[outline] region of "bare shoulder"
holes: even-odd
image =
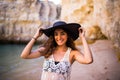
[[[41,54],[45,51],[45,47],[39,47],[36,51],[40,53]]]
[[[78,50],[71,50],[71,54],[74,55],[80,53],[78,54],[82,53]]]
[[[44,51],[45,49],[45,47],[42,47],[38,48],[38,51]]]
[[[76,60],[75,57],[75,56],[80,54],[79,50],[71,50],[70,57],[70,62],[72,63]]]

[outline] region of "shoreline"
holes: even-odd
[[[95,43],[91,44],[89,44],[90,48],[92,49],[93,59],[94,60],[93,63],[89,64],[79,64],[78,62],[74,62],[72,66],[71,76],[71,80],[81,80],[79,79],[86,80],[120,80],[120,75],[119,77],[120,69],[120,62],[118,60],[118,56],[117,58],[116,52],[111,41],[107,40],[97,40]],[[42,69],[43,59],[45,58],[42,58],[27,60],[22,59],[18,56],[20,55],[20,51],[22,50],[24,45],[21,46],[21,44],[19,47],[15,48],[16,46],[9,45],[11,51],[11,49],[14,49],[19,50],[21,50],[17,52],[17,53],[13,51],[14,52],[8,53],[10,54],[6,53],[8,56],[4,56],[9,58],[11,59],[7,59],[3,57],[4,60],[2,61],[0,61],[4,63],[5,64],[0,64],[1,66],[0,65],[1,70],[5,73],[3,73],[1,71],[0,80],[40,80]],[[80,46],[77,46],[82,52],[83,48],[80,44]],[[8,60],[13,60],[14,64],[10,64],[13,63]],[[5,65],[7,66],[3,66],[3,70],[2,68],[2,65]],[[9,68],[7,71],[6,68]],[[18,60],[16,59],[19,58]],[[35,47],[37,47],[36,45]],[[4,48],[6,48],[5,46]],[[8,65],[9,64],[11,65]]]

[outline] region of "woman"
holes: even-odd
[[[76,61],[80,62],[78,63],[88,64],[92,62],[93,60],[91,51],[86,41],[85,36],[85,31],[79,27],[82,27],[79,24],[75,23],[70,23],[68,24],[62,21],[58,21],[53,24],[53,27],[46,29],[38,29],[37,33],[34,36],[24,49],[21,55],[22,58],[26,59],[30,59],[39,57],[44,56],[45,58],[43,66],[43,70],[41,78],[41,80],[70,80],[70,77],[71,65]],[[42,48],[41,46],[40,48],[33,51],[31,51],[32,48],[35,42],[43,33],[47,36],[49,37],[49,38]],[[75,46],[74,42],[79,36],[82,41],[84,49],[84,53],[83,55],[80,51],[79,52]]]

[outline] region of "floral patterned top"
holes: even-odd
[[[54,59],[53,55],[52,55],[48,58],[44,60],[43,68],[42,77],[41,75],[41,80],[70,80],[70,76],[71,66],[69,59],[70,51],[71,53],[71,48],[68,48],[64,56],[61,61],[57,62],[57,65],[56,62]]]

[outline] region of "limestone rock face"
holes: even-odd
[[[98,0],[94,0],[94,17],[96,22],[100,27],[102,31],[102,33],[106,35],[108,38],[109,39],[113,41],[115,46],[120,48],[120,0],[102,0],[104,1]]]
[[[86,32],[86,37],[90,39],[98,39],[103,38],[104,35],[109,39],[113,41],[115,45],[115,46],[120,47],[120,0],[62,0],[62,6],[61,15],[61,19],[69,22],[75,22],[79,23],[86,29],[87,33]]]
[[[3,0],[1,1],[0,2],[0,36],[1,34],[0,38],[0,42],[12,41],[13,42],[26,42],[30,40],[35,33],[35,31],[36,31],[38,27],[45,28],[51,25],[51,24],[54,20],[59,19],[60,13],[57,13],[61,10],[60,6],[58,6],[51,2],[46,1],[32,0]],[[45,37],[44,35],[43,38]]]

